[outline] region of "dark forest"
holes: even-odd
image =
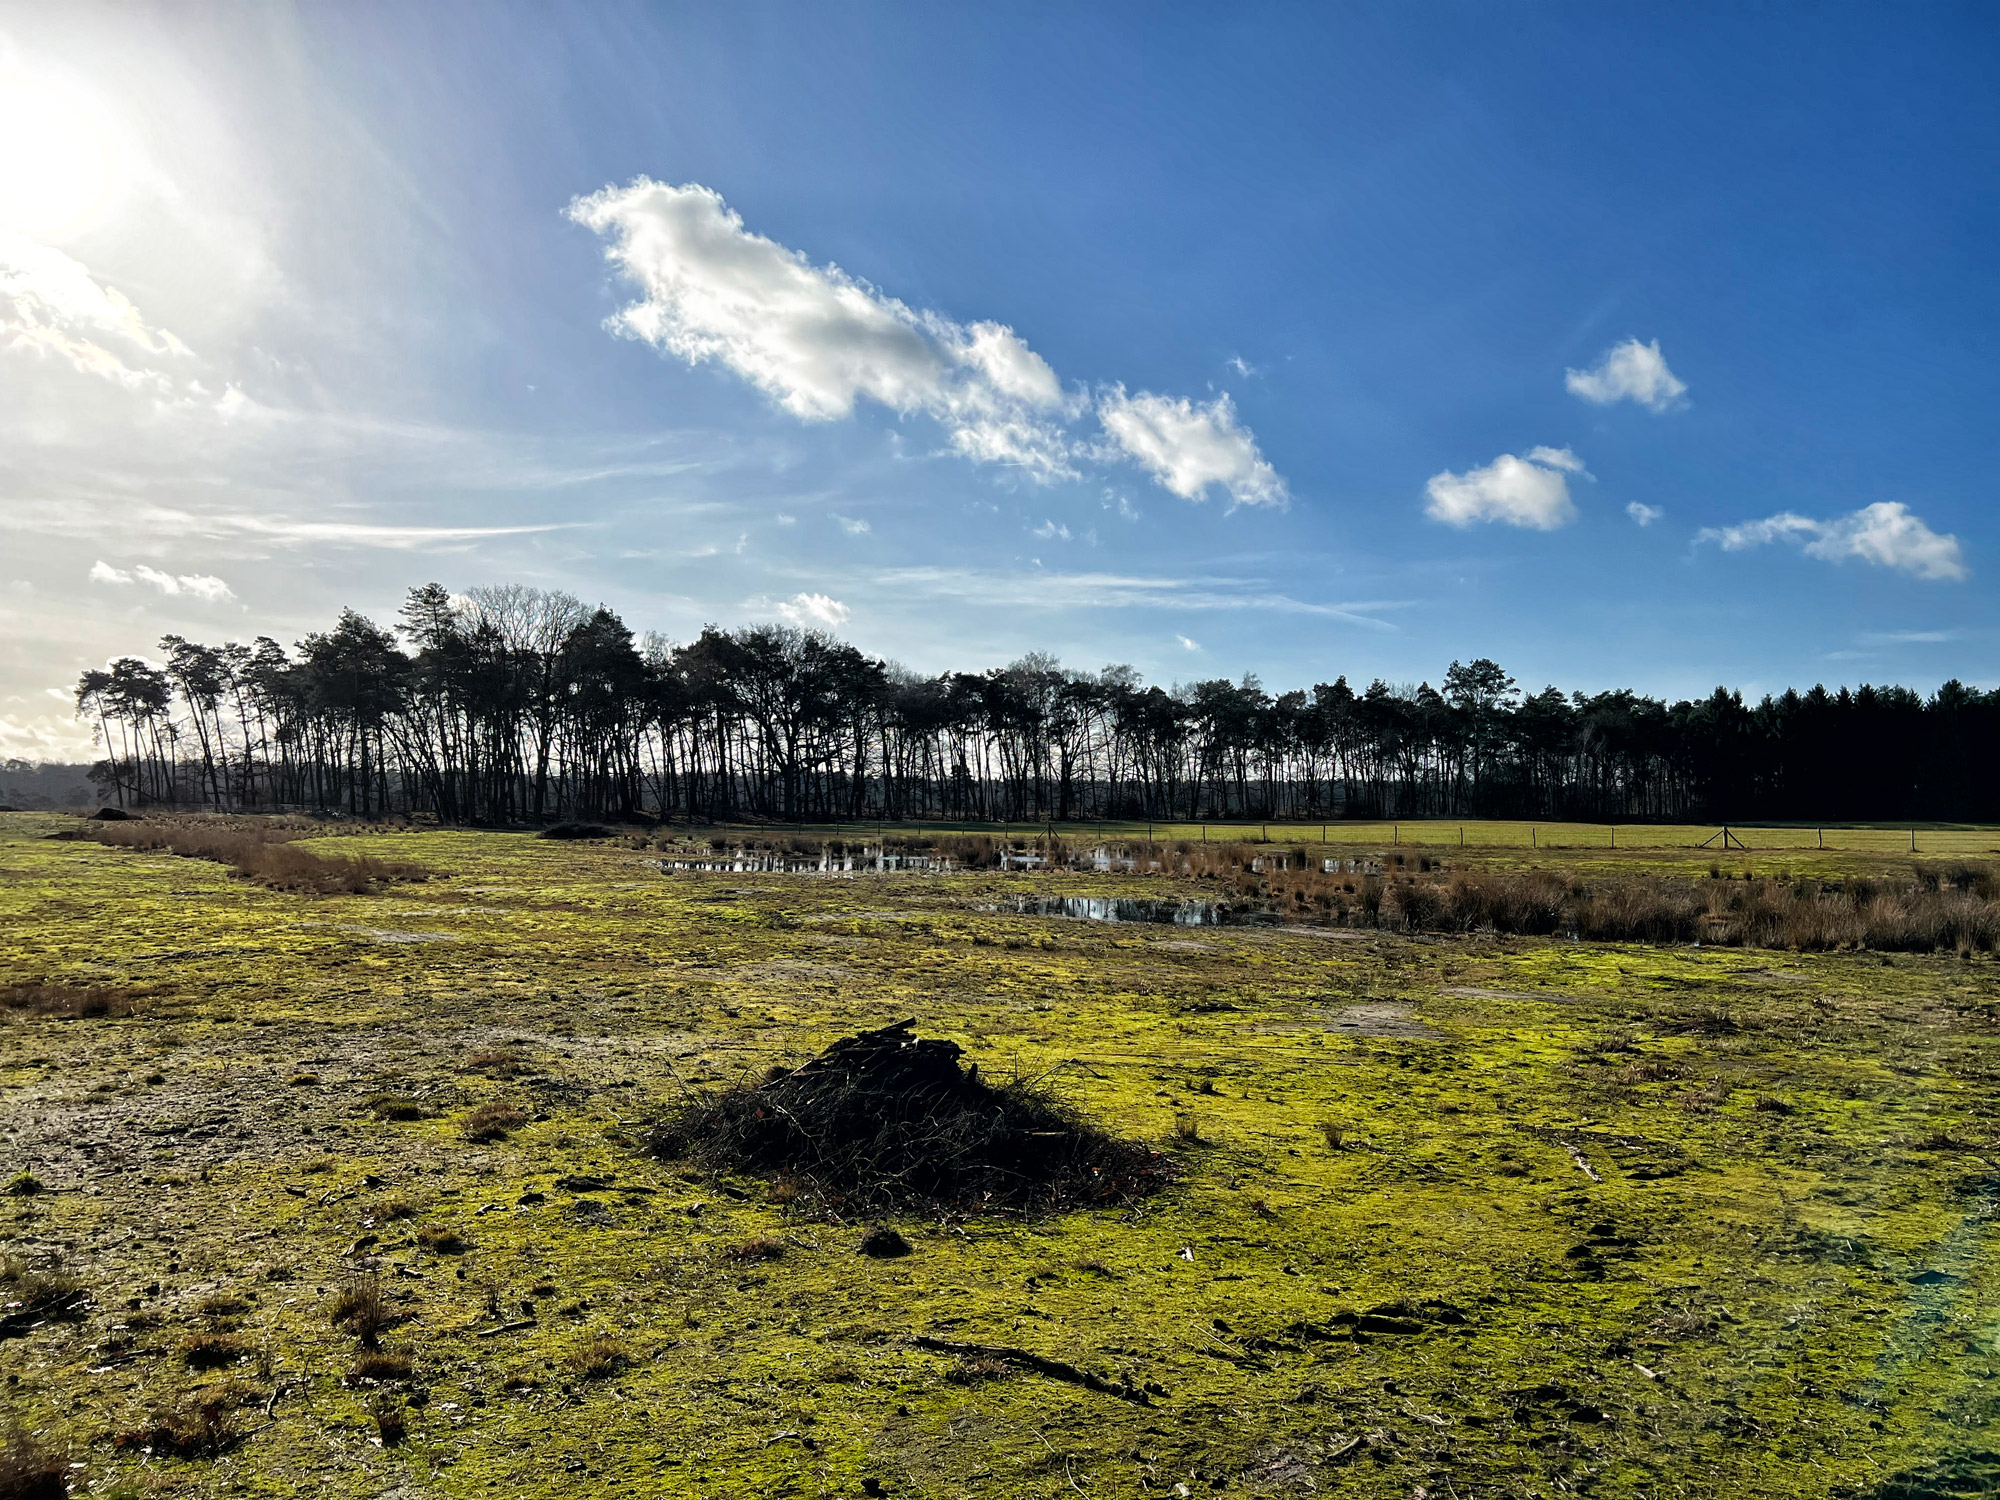
[[[90,774],[117,804],[430,816],[447,823],[504,825],[583,817],[836,822],[859,819],[989,821],[1470,816],[1639,821],[2000,820],[2000,695],[1948,682],[1928,697],[1903,687],[1792,691],[1751,704],[1724,687],[1701,699],[1668,703],[1627,690],[1526,692],[1494,661],[1451,662],[1438,686],[1326,681],[1272,695],[1254,677],[1146,687],[1130,667],[1077,672],[1039,654],[987,672],[919,676],[823,634],[778,625],[706,630],[686,645],[634,634],[614,613],[561,594],[510,585],[455,595],[435,583],[411,590],[396,627],[386,629],[351,611],[289,652],[269,638],[212,647],[167,636],[160,667],[134,656],[83,674],[76,703],[105,752]]]

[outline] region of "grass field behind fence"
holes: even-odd
[[[1031,837],[1052,831],[1067,839],[1112,838],[1225,842],[1318,843],[1348,847],[1402,846],[1421,849],[1550,850],[1572,851],[1597,849],[1690,851],[1707,844],[1711,852],[1722,853],[1721,824],[1594,823],[1432,819],[1395,821],[1273,822],[930,823],[887,822],[724,825],[719,831],[766,837],[788,833],[833,837],[866,837],[871,833],[913,838],[957,832]],[[1911,854],[1935,857],[1972,857],[2000,853],[2000,825],[1918,824],[1902,825],[1729,825],[1729,851],[1819,851],[1880,855]]]

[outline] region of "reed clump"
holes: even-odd
[[[362,856],[329,857],[300,847],[289,839],[314,830],[273,822],[189,817],[84,824],[83,837],[105,845],[138,850],[164,850],[177,856],[219,862],[240,876],[272,889],[305,894],[366,894],[390,884],[423,880],[427,873],[413,863]]]

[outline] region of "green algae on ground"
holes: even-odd
[[[8,1176],[29,1171],[48,1191],[4,1200],[9,1268],[81,1281],[90,1307],[0,1339],[11,1415],[76,1461],[91,1493],[824,1496],[1318,1494],[1863,1496],[1968,1465],[1993,1444],[1995,969],[1989,962],[1273,930],[1121,927],[978,911],[1018,892],[1126,890],[1130,877],[664,875],[629,848],[473,832],[349,833],[341,847],[423,864],[434,881],[372,896],[299,897],[246,886],[213,865],[43,838],[60,819],[0,815],[0,980],[147,992],[135,1014],[0,1020]],[[867,1227],[805,1216],[767,1181],[688,1174],[639,1150],[642,1128],[687,1088],[756,1077],[846,1034],[914,1015],[990,1069],[1049,1073],[1106,1129],[1176,1143],[1183,1180],[1140,1204],[1041,1218],[895,1219],[914,1253],[881,1261],[856,1253]],[[114,1443],[160,1410],[218,1405],[242,1438],[213,1459],[150,1458]],[[375,1364],[329,1313],[341,1289],[372,1273],[387,1307]],[[1086,1372],[1131,1398],[914,1343],[1012,1347]],[[462,1122],[484,1107],[521,1118],[502,1137],[469,1142]],[[182,1353],[198,1333],[239,1354],[192,1371]]]

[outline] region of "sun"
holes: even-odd
[[[123,185],[123,165],[116,132],[102,107],[81,91],[10,69],[0,72],[0,228],[49,237],[80,227],[105,208]]]

